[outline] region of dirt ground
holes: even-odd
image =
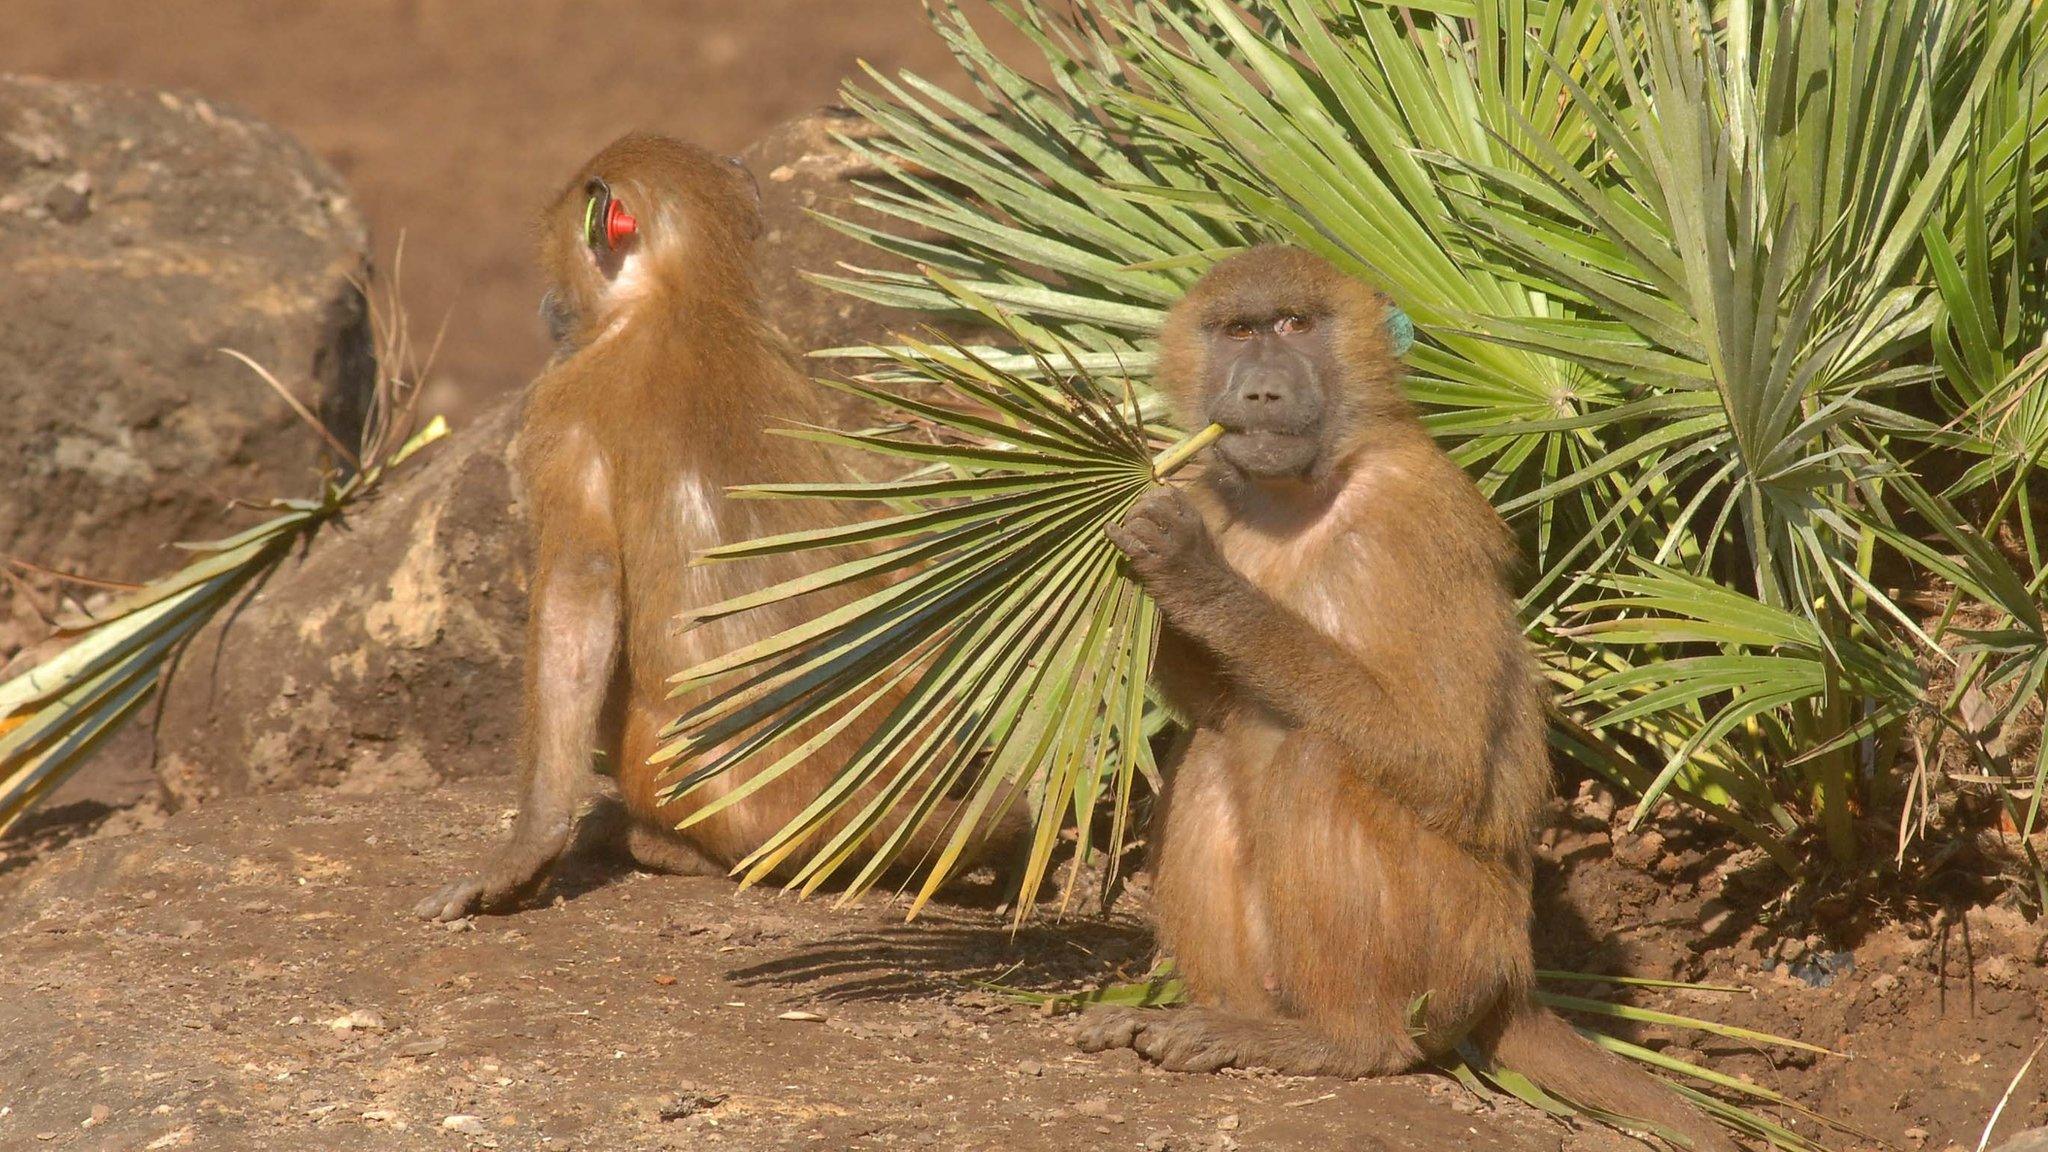
[[[1164,1074],[1127,1053],[1087,1056],[1065,1046],[1060,1023],[991,989],[1068,989],[1142,974],[1149,954],[1142,882],[1106,917],[1032,926],[1014,937],[981,888],[907,926],[884,900],[847,911],[724,882],[637,874],[593,847],[524,911],[445,927],[417,923],[405,911],[420,894],[482,851],[509,821],[507,784],[484,780],[364,797],[317,790],[220,802],[136,832],[109,828],[64,846],[18,843],[0,872],[0,1149],[845,1148],[1229,1150],[1345,1149],[1612,1152],[1635,1145],[1611,1130],[1569,1127],[1513,1102],[1480,1100],[1440,1075],[1353,1083],[1246,1074]],[[1551,966],[1722,983],[1736,992],[1636,990],[1633,1002],[1808,1040],[1841,1054],[1816,1057],[1654,1029],[1624,1035],[1765,1086],[1862,1133],[1819,1132],[1836,1149],[1968,1149],[2041,1033],[2047,983],[2037,930],[1993,907],[1937,928],[1907,922],[1806,948],[1788,944],[1745,895],[1766,882],[1745,854],[1695,849],[1676,828],[1663,854],[1608,847],[1625,812],[1597,793],[1560,807],[1540,881],[1539,956]],[[1997,1130],[2001,1137],[2048,1117],[2038,1077],[2022,1081]],[[1783,1111],[1797,1129],[1816,1132],[1813,1119]]]
[[[1068,988],[1142,965],[1150,944],[1134,915],[1009,934],[1006,917],[987,907],[942,907],[910,927],[879,901],[849,913],[719,881],[626,873],[595,855],[559,877],[551,904],[446,928],[414,921],[405,910],[430,883],[472,858],[501,826],[504,785],[469,781],[425,794],[346,799],[319,791],[224,802],[174,817],[161,832],[96,838],[0,881],[0,1148],[407,1149],[415,1148],[800,1149],[1334,1149],[1617,1152],[1629,1143],[1597,1128],[1580,1134],[1517,1104],[1495,1112],[1440,1076],[1352,1084],[1256,1075],[1184,1076],[1155,1071],[1128,1053],[1098,1058],[1068,1048],[1054,1022],[984,986]]]
[[[403,231],[405,297],[416,324],[427,331],[449,318],[434,407],[459,419],[481,401],[525,382],[544,359],[530,223],[561,183],[607,140],[634,128],[657,129],[734,152],[785,120],[833,101],[841,81],[864,60],[886,72],[907,68],[944,80],[953,64],[916,0],[658,0],[151,0],[0,0],[0,71],[195,90],[286,128],[334,166],[354,191],[372,228],[374,250],[384,265]]]

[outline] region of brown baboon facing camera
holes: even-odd
[[[1158,379],[1190,427],[1219,422],[1226,430],[1190,490],[1160,489],[1146,497],[1111,534],[1169,623],[1158,661],[1160,686],[1191,724],[1175,765],[1153,858],[1159,935],[1197,1003],[1176,1011],[1100,1010],[1082,1018],[1076,1040],[1090,1051],[1127,1046],[1173,1070],[1265,1067],[1289,1073],[1365,1076],[1403,1072],[1469,1038],[1502,1063],[1576,1103],[1661,1124],[1708,1148],[1731,1147],[1705,1119],[1641,1071],[1596,1048],[1530,998],[1532,844],[1551,790],[1542,691],[1507,585],[1513,540],[1475,484],[1433,441],[1402,394],[1386,299],[1309,252],[1268,246],[1217,264],[1167,317]]]
[[[873,728],[852,723],[796,769],[740,802],[680,833],[675,823],[747,777],[728,773],[687,798],[662,805],[656,768],[647,763],[664,725],[682,709],[667,697],[667,678],[677,671],[785,629],[858,595],[852,587],[766,607],[684,631],[676,618],[686,610],[800,575],[819,564],[816,556],[773,556],[714,566],[691,566],[695,554],[716,544],[827,526],[832,506],[820,501],[727,499],[727,486],[753,482],[825,482],[853,478],[820,444],[767,433],[773,423],[823,421],[816,394],[789,348],[764,317],[754,275],[754,245],[763,228],[758,189],[740,162],[662,137],[633,134],[604,149],[560,194],[542,220],[542,256],[549,286],[541,308],[558,350],[529,391],[511,457],[534,549],[525,677],[521,804],[510,838],[473,874],[459,878],[416,906],[418,916],[444,920],[504,909],[535,889],[571,841],[580,812],[597,791],[594,755],[613,763],[629,820],[628,849],[642,865],[669,873],[720,874],[803,810]],[[931,830],[912,840],[910,858],[923,854]]]

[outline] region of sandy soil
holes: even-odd
[[[0,0],[0,71],[198,90],[296,133],[348,180],[372,226],[377,255],[385,259],[404,231],[406,299],[417,324],[429,330],[446,314],[449,325],[436,406],[457,416],[529,377],[544,357],[529,223],[560,182],[603,143],[626,130],[650,127],[734,152],[782,121],[829,102],[859,61],[945,77],[953,64],[914,0],[295,0],[285,3],[223,0]]]

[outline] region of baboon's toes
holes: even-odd
[[[1125,1008],[1094,1008],[1085,1012],[1070,1033],[1071,1040],[1084,1051],[1097,1052],[1118,1048],[1131,1047],[1135,1037],[1142,1027],[1142,1017],[1135,1011]]]
[[[1217,1034],[1196,1020],[1158,1021],[1142,1029],[1133,1041],[1133,1048],[1168,1071],[1206,1073],[1234,1065],[1237,1057],[1236,1048],[1224,1036]]]

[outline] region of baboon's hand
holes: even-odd
[[[552,863],[559,857],[569,837],[567,823],[545,836],[518,835],[495,852],[480,872],[457,878],[414,906],[413,913],[421,919],[448,922],[475,915],[511,911],[544,880]]]
[[[413,915],[425,920],[447,922],[465,918],[484,910],[484,894],[485,882],[481,876],[472,876],[453,881],[432,895],[418,902],[413,909]]]
[[[1166,605],[1186,578],[1211,571],[1222,564],[1201,513],[1179,490],[1162,486],[1141,497],[1122,522],[1106,529],[1112,541],[1126,555],[1139,581]]]

